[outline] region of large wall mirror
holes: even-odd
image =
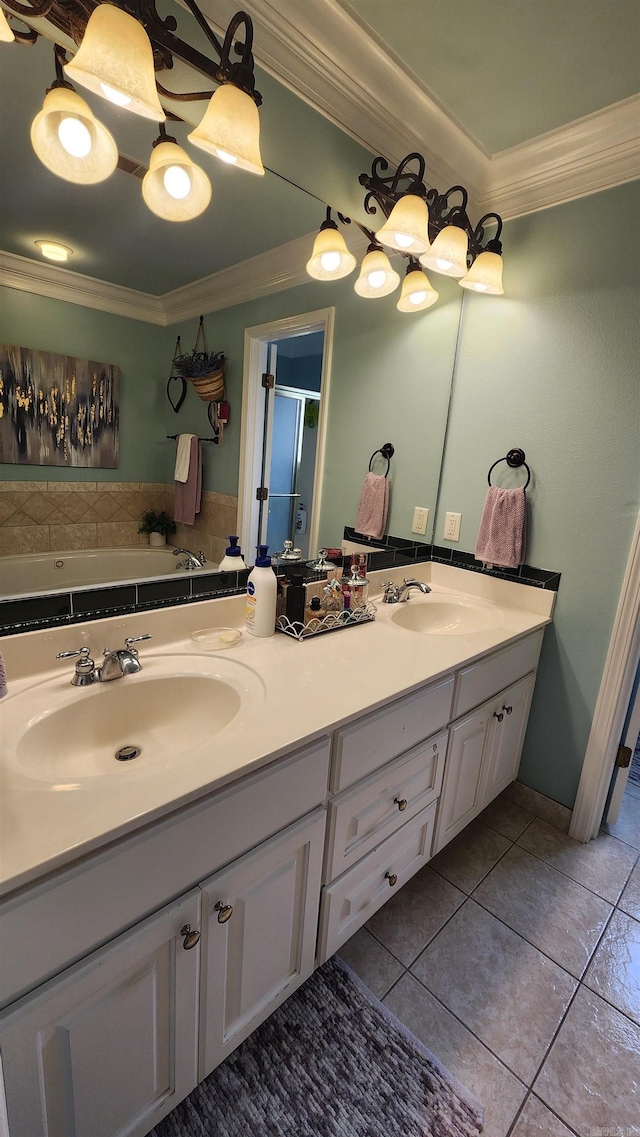
[[[118,364],[122,372],[119,468],[110,470],[7,463],[0,449],[0,581],[4,558],[58,550],[66,532],[74,548],[93,542],[99,550],[109,548],[109,526],[123,526],[117,544],[150,493],[159,503],[173,479],[174,445],[167,436],[182,431],[210,435],[205,405],[191,390],[178,415],[171,410],[164,391],[178,334],[185,349],[195,342],[197,315],[166,326],[155,316],[138,319],[141,293],[154,299],[317,230],[325,210],[311,193],[365,221],[357,175],[370,167],[371,155],[269,76],[257,76],[265,101],[261,114],[264,179],[233,170],[198,150],[190,154],[212,179],[213,197],[207,212],[192,222],[177,224],[160,220],[143,205],[139,175],[119,169],[100,185],[83,187],[58,179],[41,164],[30,145],[29,128],[55,75],[52,44],[41,37],[34,46],[2,45],[0,144],[3,156],[0,221],[1,279],[0,339],[3,343]],[[410,539],[414,506],[430,509],[428,531],[414,540],[431,541],[463,293],[455,281],[438,277],[439,302],[430,310],[412,315],[396,311],[396,295],[366,301],[353,292],[356,273],[334,284],[313,281],[208,312],[205,291],[201,302],[209,346],[226,351],[227,392],[232,414],[221,446],[204,444],[203,485],[223,521],[222,534],[233,529],[241,464],[241,409],[245,329],[330,307],[334,309],[330,391],[326,408],[326,439],[320,478],[321,504],[317,545],[339,545],[345,524],[354,526],[361,487],[372,453],[389,440],[396,448],[389,473],[391,492],[386,533]],[[83,96],[116,138],[121,155],[146,168],[157,131],[156,125],[130,115],[83,91]],[[80,302],[84,276],[133,290],[130,315],[123,302],[120,315]],[[75,250],[64,270],[46,269],[34,241],[50,237]],[[108,494],[112,511],[116,492],[130,495],[122,513],[99,518],[100,497]],[[180,104],[180,112],[198,121],[204,104]],[[170,122],[170,130],[184,147],[189,126]],[[180,529],[179,543],[194,549],[199,539]],[[91,511],[77,502],[80,487],[91,496]],[[99,583],[100,550],[91,584]],[[30,265],[44,284],[28,281]],[[5,417],[1,432],[12,429]]]

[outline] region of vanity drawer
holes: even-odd
[[[481,660],[458,672],[454,699],[452,719],[456,719],[506,687],[535,668],[538,661],[544,632],[542,628],[537,632],[486,659]]]
[[[430,685],[335,732],[330,785],[331,792],[335,793],[346,788],[444,727],[450,719],[454,680],[453,675]]]
[[[417,746],[334,799],[329,804],[327,857],[325,868],[325,882],[330,881],[352,866],[363,856],[433,802],[439,796],[442,783],[447,742],[446,731]]]
[[[323,889],[321,908],[317,964],[325,962],[348,939],[389,899],[391,893],[396,891],[430,860],[436,808],[434,803],[421,812],[339,878]],[[392,884],[389,876],[396,878]]]
[[[329,760],[329,738],[325,738],[260,770],[161,821],[0,904],[0,1005],[3,1005],[91,951],[307,813],[326,801]]]

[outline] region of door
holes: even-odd
[[[233,863],[202,884],[204,949],[201,992],[200,1081],[205,1077],[313,972],[318,917],[325,822],[325,809],[319,809]]]
[[[185,940],[179,933],[186,923],[198,928],[200,892],[196,889],[49,982],[0,1017],[0,1043],[10,1137],[142,1137],[195,1087],[197,1079],[196,1025],[200,945],[184,951]]]
[[[493,706],[492,702],[465,716],[453,725],[450,730],[443,788],[439,803],[436,834],[434,844],[434,854],[438,852],[472,820],[480,810],[481,804],[483,766]]]
[[[615,824],[618,818],[622,801],[627,785],[632,763],[640,741],[640,664],[635,679],[631,698],[625,721],[619,752],[620,766],[616,763],[612,780],[608,807],[605,810],[604,820],[609,824]]]
[[[516,778],[519,766],[531,699],[535,682],[535,673],[532,673],[507,689],[493,702],[491,720],[483,778],[483,785],[481,795],[483,808]]]

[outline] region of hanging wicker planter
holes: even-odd
[[[200,399],[206,402],[217,401],[222,401],[225,396],[224,373],[223,368],[221,367],[202,375],[196,376],[185,375],[185,378],[193,387]]]
[[[224,370],[223,366],[226,358],[223,352],[208,352],[204,329],[203,317],[201,315],[194,348],[191,352],[181,355],[176,355],[173,365],[174,371],[192,385],[198,396],[203,402],[223,401],[225,397]]]

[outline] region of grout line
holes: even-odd
[[[545,865],[584,889],[591,894],[611,905],[616,906],[637,864],[640,857],[640,850],[634,850],[637,854],[636,858],[623,884],[616,901],[611,900],[594,891],[594,889],[578,880],[562,869],[553,864],[540,855],[519,844],[520,837],[514,843],[521,849]],[[634,846],[626,846],[630,849]]]
[[[587,960],[582,970],[578,976],[569,971],[567,967],[551,956],[537,944],[532,941],[524,933],[507,922],[507,920],[499,916],[474,896],[469,899],[471,899],[484,911],[506,927],[514,934],[518,936],[531,946],[544,958],[558,967],[571,979],[576,983],[580,983],[583,976],[591,961],[599,943],[599,937],[596,945]],[[615,909],[612,908],[611,913],[607,916],[604,927],[606,928]]]

